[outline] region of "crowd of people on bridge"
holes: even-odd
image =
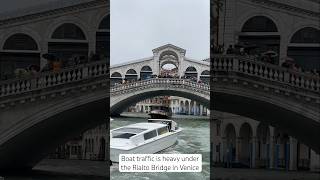
[[[46,60],[46,64],[42,67],[38,65],[34,64],[29,65],[28,67],[22,68],[18,68],[14,69],[14,71],[8,74],[1,74],[0,76],[0,80],[5,80],[17,78],[20,78],[37,75],[42,72],[58,72],[63,69],[66,68],[71,68],[79,65],[84,64],[91,62],[103,60],[108,60],[107,57],[102,54],[98,54],[91,52],[89,58],[83,55],[73,55],[67,59],[60,58],[57,56],[53,54],[45,54],[41,57]]]
[[[296,72],[299,72],[309,74],[315,76],[320,76],[320,67],[318,67],[318,69],[315,68],[311,70],[307,70],[300,66],[295,60],[295,59],[288,57],[283,58],[281,62],[283,63],[279,64],[279,57],[278,52],[275,51],[271,49],[267,49],[266,51],[260,52],[257,49],[259,48],[255,45],[247,43],[246,43],[245,44],[241,44],[229,45],[229,47],[225,50],[224,46],[222,45],[218,45],[213,47],[214,54],[233,55],[241,56],[258,61],[267,63],[280,66]]]
[[[186,75],[180,76],[176,74],[177,75],[154,75],[154,74],[152,75],[138,78],[124,79],[120,80],[122,81],[118,81],[111,84],[113,85],[124,84],[128,84],[134,82],[136,82],[149,79],[156,78],[154,79],[166,78],[183,79],[187,79],[200,84],[207,84],[209,83],[209,79],[208,81],[204,81],[200,79],[196,79],[198,78],[194,76],[188,76]]]

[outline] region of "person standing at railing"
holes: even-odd
[[[53,62],[52,66],[53,68],[52,67],[53,72],[59,72],[61,69],[61,64],[62,64],[60,60],[57,60]]]

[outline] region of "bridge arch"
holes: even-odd
[[[176,96],[185,98],[190,99],[198,102],[208,108],[210,104],[210,99],[208,91],[195,90],[193,86],[187,84],[187,83],[179,85],[181,83],[185,80],[159,79],[152,79],[144,82],[139,82],[128,84],[125,89],[116,86],[111,89],[111,94],[110,113],[114,115],[118,115],[132,105],[144,100],[158,96]],[[184,101],[181,101],[182,105],[185,109],[185,105]],[[137,87],[136,84],[138,84],[141,83],[141,87]],[[162,82],[173,81],[169,83],[163,83]],[[202,86],[200,87],[204,88],[207,86]],[[119,88],[120,92],[117,92],[118,90]]]
[[[239,134],[240,140],[240,147],[241,147],[239,155],[240,155],[239,158],[240,161],[245,164],[248,165],[250,164],[252,147],[252,142],[253,130],[250,124],[246,122],[241,125]]]
[[[172,64],[176,66],[178,69],[179,65],[179,55],[175,52],[172,50],[166,50],[162,52],[161,52],[159,56],[160,63],[160,67],[158,68],[162,68],[164,65],[168,64]]]
[[[224,136],[226,140],[227,141],[223,142],[223,155],[225,152],[225,157],[226,157],[228,162],[232,162],[235,161],[236,155],[236,151],[238,151],[236,144],[237,144],[237,135],[235,126],[231,123],[228,123],[223,130],[223,138]]]

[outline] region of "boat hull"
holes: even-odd
[[[126,150],[110,147],[110,160],[113,162],[119,162],[119,155],[122,154],[151,154],[156,153],[170,147],[170,146],[174,145],[177,140],[178,135],[180,132],[180,130],[175,132],[170,132],[170,134],[166,136],[153,138],[153,141],[147,142],[144,144],[128,150]]]

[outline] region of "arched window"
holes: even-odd
[[[246,21],[242,28],[242,32],[277,32],[278,30],[274,22],[270,19],[264,16],[255,16]]]
[[[110,84],[112,85],[121,84],[122,82],[122,76],[119,72],[115,72],[113,73],[112,74],[110,80]]]
[[[197,72],[196,68],[191,66],[187,68],[186,71],[187,72]]]
[[[94,52],[100,56],[104,56],[104,58],[109,59],[110,55],[110,16],[108,15],[103,18],[103,19],[100,23],[98,29],[96,33],[96,52]]]
[[[11,36],[4,42],[3,48],[4,52],[0,52],[0,80],[3,80],[21,76],[21,73],[17,73],[19,68],[20,69],[27,69],[33,66],[38,68],[36,69],[40,69],[40,54],[37,43],[36,42],[33,38],[28,35],[22,33],[18,33]],[[12,52],[10,52],[4,50],[16,50]]]
[[[28,35],[20,33],[10,36],[5,42],[3,48],[5,50],[38,50],[38,46],[36,42],[33,38]]]
[[[130,69],[125,73],[128,75],[136,75],[137,73],[134,69]]]
[[[178,56],[174,51],[168,50],[163,52],[162,52],[159,57],[160,60],[167,59],[168,58],[176,60],[178,60]]]
[[[141,70],[143,72],[152,72],[152,70],[150,66],[143,66]]]
[[[130,69],[126,72],[125,79],[129,81],[134,81],[138,80],[138,76],[137,72],[133,69]]]
[[[207,83],[207,85],[210,81],[210,71],[206,70],[205,70],[201,73],[200,78],[200,79],[203,83]]]
[[[206,70],[202,72],[201,75],[210,75],[210,71]]]
[[[320,70],[320,46],[319,48],[320,40],[320,30],[310,27],[306,27],[297,31],[292,37],[290,41],[291,44],[289,44],[287,52],[287,56],[288,56],[294,59],[294,60],[303,70],[310,71],[315,69]]]
[[[196,68],[192,66],[190,66],[186,69],[185,73],[185,77],[188,79],[190,79],[197,80],[198,76],[198,74]]]
[[[320,30],[310,27],[306,27],[301,29],[294,34],[291,39],[291,43],[320,43]]]
[[[70,23],[64,23],[56,29],[52,35],[52,39],[62,39],[79,40],[86,40],[85,34],[84,33],[77,25]]]
[[[118,72],[114,72],[111,76],[112,77],[117,78],[121,77],[120,78],[123,76]]]
[[[143,80],[151,78],[152,72],[152,70],[150,66],[143,66],[141,69],[140,74],[141,80]]]
[[[63,40],[65,41],[49,41],[48,44],[48,53],[53,54],[61,60],[63,68],[64,67],[73,66],[76,64],[83,63],[88,61],[89,47],[88,42],[84,41],[86,40],[85,34],[77,25],[70,23],[65,23],[56,28],[51,37],[52,39],[56,39]]]
[[[110,29],[110,17],[108,14],[106,17],[105,16],[101,22],[100,22],[98,30],[99,29],[108,29],[106,30]]]

